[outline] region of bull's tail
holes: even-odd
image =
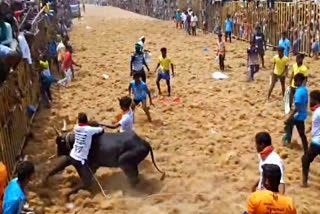
[[[150,153],[153,164],[159,173],[160,172],[162,175],[161,180],[163,180],[165,176],[165,172],[161,171],[156,164],[154,157],[153,150],[150,144],[148,144],[149,146]]]

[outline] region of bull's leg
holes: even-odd
[[[56,167],[51,170],[45,178],[44,181],[45,184],[49,178],[50,177],[65,169],[67,166],[71,165],[71,160],[69,156],[64,156],[62,157],[61,157],[59,162],[56,166]]]
[[[135,185],[140,182],[139,181],[138,174],[139,174],[138,170],[137,165],[122,165],[124,166],[120,166],[123,171],[126,175],[127,176],[130,183],[130,184],[134,186]]]
[[[130,183],[133,185],[137,184],[139,182],[138,175],[139,174],[137,164],[139,161],[139,153],[135,151],[129,151],[127,152],[126,152],[119,157],[119,163],[120,167],[124,172],[128,178]]]

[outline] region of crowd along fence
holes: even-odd
[[[36,65],[31,67],[24,62],[21,62],[12,74],[10,74],[8,78],[0,87],[0,159],[6,166],[10,178],[14,171],[15,167],[23,148],[30,130],[32,117],[30,118],[27,111],[28,106],[39,107],[40,90],[39,72]],[[37,24],[37,33],[31,40],[29,44],[33,56],[39,55],[39,50],[43,50],[43,48],[47,46],[50,33],[49,24],[45,19],[41,19]]]
[[[266,1],[252,2],[233,1],[231,2],[223,2],[208,0],[118,0],[108,0],[109,5],[161,19],[169,20],[174,18],[176,9],[180,9],[180,11],[185,11],[190,7],[197,16],[199,20],[198,24],[198,28],[204,28],[204,20],[207,24],[207,30],[212,33],[219,24],[224,31],[225,21],[228,14],[232,17],[234,25],[233,36],[237,39],[248,41],[252,38],[253,33],[259,24],[266,38],[267,44],[272,47],[277,47],[282,32],[287,32],[291,45],[295,44],[298,48],[299,52],[310,55],[312,51],[311,46],[314,39],[319,40],[320,6],[310,1],[304,2],[275,2],[273,8],[269,8]]]

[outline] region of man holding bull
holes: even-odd
[[[92,183],[93,174],[90,169],[87,163],[88,156],[92,141],[92,136],[96,134],[103,133],[105,128],[99,127],[93,127],[88,125],[88,121],[86,113],[79,113],[78,118],[78,123],[74,129],[75,139],[73,147],[71,150],[70,155],[65,157],[66,159],[60,167],[50,173],[47,178],[52,175],[69,165],[73,165],[76,169],[82,181],[80,185],[67,195],[70,195],[76,192],[80,189],[85,188],[90,188]]]

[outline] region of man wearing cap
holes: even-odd
[[[274,164],[266,164],[262,166],[263,174],[263,185],[265,188],[265,190],[253,192],[249,198],[247,210],[244,214],[262,214],[267,213],[288,214],[296,214],[296,209],[294,205],[293,201],[291,197],[285,196],[279,192],[279,185],[281,180],[282,174],[281,170],[279,166]]]

